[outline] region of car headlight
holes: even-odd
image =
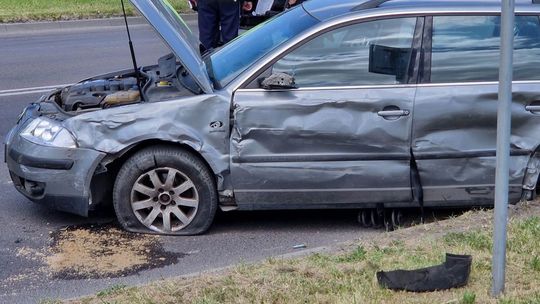
[[[77,146],[74,138],[70,132],[62,126],[59,122],[42,117],[40,117],[33,120],[20,134],[20,136],[34,143],[42,145],[69,148],[76,148]]]

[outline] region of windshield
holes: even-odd
[[[221,88],[228,84],[247,68],[260,59],[266,54],[280,45],[284,42],[290,39],[319,22],[319,21],[308,14],[300,5],[288,11],[263,23],[249,31],[227,44],[221,49],[210,55],[205,61],[209,71],[209,75],[217,86]]]

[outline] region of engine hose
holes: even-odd
[[[142,99],[143,100],[147,102],[149,101],[146,95],[146,93],[151,85],[150,76],[142,70],[142,67],[140,70],[140,74],[147,80],[143,87],[141,91],[142,97],[141,95]]]

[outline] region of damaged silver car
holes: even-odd
[[[199,42],[166,0],[130,0],[169,45],[173,53],[157,59],[157,65],[103,75],[52,92],[26,108],[6,140],[6,159],[15,187],[30,200],[82,216],[101,205],[112,201],[120,224],[129,231],[182,235],[203,233],[211,226],[217,207],[226,210],[347,208],[356,209],[491,206],[494,194],[500,17],[500,1],[312,0],[276,16],[202,59],[199,55]],[[540,169],[540,6],[529,0],[518,0],[515,30],[515,60],[509,201],[534,198]]]

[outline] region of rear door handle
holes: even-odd
[[[396,117],[407,116],[411,113],[410,112],[409,110],[385,110],[377,112],[378,115],[384,118]]]
[[[493,191],[487,187],[469,187],[471,188],[466,188],[466,192],[472,195],[486,195],[491,193]]]

